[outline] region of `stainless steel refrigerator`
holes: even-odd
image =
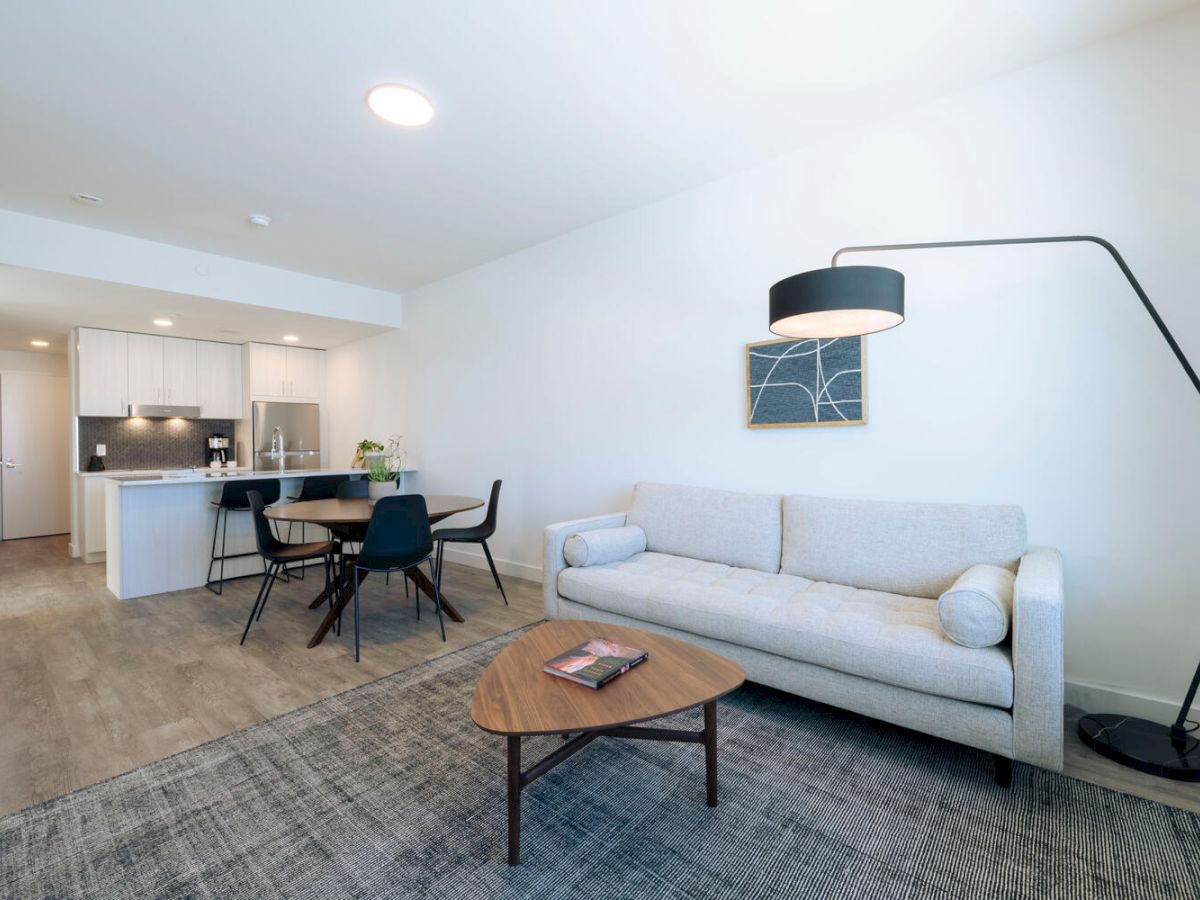
[[[255,470],[292,470],[321,468],[319,404],[255,401],[252,406],[254,459],[253,466]]]

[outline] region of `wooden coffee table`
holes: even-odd
[[[511,866],[520,862],[520,791],[599,737],[699,743],[705,745],[707,802],[710,807],[717,805],[716,700],[742,685],[745,673],[738,665],[707,650],[664,636],[632,628],[587,621],[556,621],[544,623],[512,642],[488,665],[478,683],[472,703],[471,716],[481,729],[507,737],[508,827],[508,861]],[[597,690],[543,672],[545,661],[593,637],[602,637],[648,651],[647,660]],[[561,747],[522,772],[521,764],[521,737],[561,733],[567,740]],[[630,726],[700,705],[704,706],[704,729],[697,731]]]

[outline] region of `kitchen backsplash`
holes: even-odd
[[[84,470],[97,444],[105,444],[108,452],[103,461],[106,469],[149,469],[200,466],[208,465],[207,440],[213,433],[226,434],[230,439],[230,456],[234,453],[234,420],[155,419],[128,417],[78,417],[79,465]]]

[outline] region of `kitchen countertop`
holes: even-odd
[[[166,486],[209,482],[281,478],[288,479],[327,475],[365,475],[365,469],[347,469],[259,470],[239,469],[234,470],[200,469],[179,474],[153,474],[135,473],[131,474],[87,473],[99,475],[109,474],[109,480],[119,487],[134,486]],[[407,473],[416,471],[415,467],[409,467],[403,470]]]
[[[200,474],[217,471],[227,472],[249,472],[254,470],[248,466],[241,466],[231,469],[214,470],[207,467],[195,467],[148,468],[126,469],[110,469],[99,471],[78,471],[74,473],[80,477],[89,478],[98,477],[102,478],[111,477],[137,475],[145,476],[152,475],[160,475],[167,472],[178,473],[191,471]]]

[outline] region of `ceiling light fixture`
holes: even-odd
[[[160,327],[172,327],[174,323],[172,320],[164,318],[157,318],[153,320],[153,324]]]
[[[284,335],[282,339],[286,342],[298,342],[299,338],[295,335]]]
[[[97,196],[85,193],[77,192],[72,195],[72,200],[83,205],[98,206],[104,205],[104,200]]]
[[[372,112],[380,118],[397,125],[408,127],[417,127],[425,125],[433,118],[434,108],[428,98],[412,88],[396,84],[385,84],[374,87],[367,95],[367,103]]]
[[[272,217],[262,214],[250,214],[248,218],[249,223],[255,226],[263,228],[269,227],[272,222]]]
[[[30,340],[30,344],[35,347],[44,348],[49,347],[49,342],[42,340],[35,340]]]

